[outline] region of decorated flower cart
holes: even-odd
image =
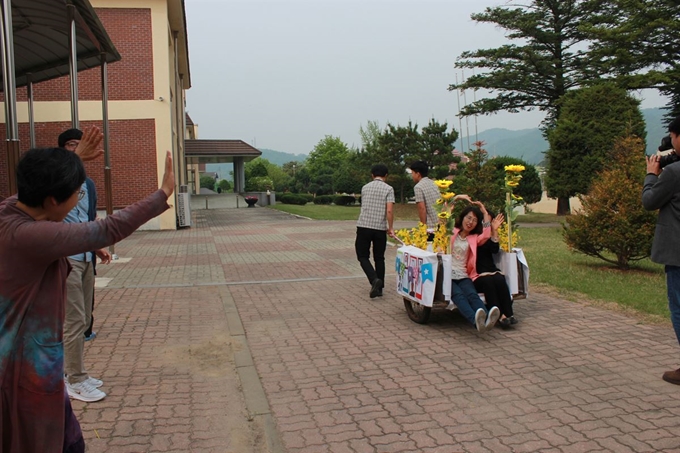
[[[451,255],[431,252],[411,245],[402,245],[397,251],[396,263],[397,283],[397,293],[403,297],[404,305],[408,316],[412,321],[423,324],[428,322],[432,309],[448,309],[453,310],[455,306],[451,300]],[[527,297],[529,270],[528,265],[521,249],[514,248],[512,252],[499,252],[496,264],[503,273],[514,300],[523,299]]]
[[[441,195],[436,204],[439,214],[440,223],[435,231],[427,230],[426,225],[420,224],[415,228],[396,231],[396,238],[402,245],[397,251],[395,267],[397,278],[397,293],[402,296],[408,317],[415,322],[423,324],[427,322],[433,308],[456,309],[451,299],[451,256],[448,252],[453,222],[452,213],[455,194],[448,190],[453,181],[447,180],[438,180],[434,182],[439,188]],[[506,221],[499,230],[501,250],[495,257],[496,265],[504,275],[513,300],[526,299],[528,288],[529,268],[522,249],[515,247],[518,239],[517,230],[513,231],[512,224],[516,217],[514,209],[523,199],[513,194],[513,189],[518,186],[524,166],[519,165],[510,165],[505,167],[506,204],[505,209]]]

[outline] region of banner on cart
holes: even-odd
[[[500,252],[493,257],[496,265],[505,276],[506,282],[512,295],[516,295],[521,294],[527,296],[528,292],[529,268],[525,257],[522,250],[518,248],[513,248],[513,252]]]
[[[426,251],[413,246],[403,246],[398,249],[396,259],[397,287],[397,292],[402,296],[429,307],[433,306],[438,263],[436,254],[431,252]]]

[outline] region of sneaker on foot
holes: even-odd
[[[489,310],[488,317],[484,325],[484,330],[488,330],[492,329],[500,317],[501,315],[499,308],[495,306]]]
[[[480,332],[484,332],[485,330],[485,320],[487,316],[486,311],[481,308],[476,311],[475,316],[475,325],[478,331]]]
[[[665,372],[662,377],[664,381],[677,385],[680,385],[680,369],[677,370]]]
[[[510,316],[509,318],[512,325],[514,325],[518,324],[518,320],[513,316]]]
[[[89,341],[95,339],[97,335],[96,332],[92,332],[89,336],[86,335],[84,339],[84,341]]]
[[[371,288],[371,290],[369,294],[370,298],[374,298],[377,297],[382,294],[383,281],[381,279],[377,278],[373,281]]]
[[[66,388],[68,393],[71,398],[86,402],[94,402],[99,401],[106,397],[106,394],[102,391],[94,387],[86,380],[85,381],[73,384],[66,382]]]
[[[103,385],[103,381],[89,376],[86,380],[87,382],[95,388],[98,388],[102,386]]]

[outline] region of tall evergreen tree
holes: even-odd
[[[613,0],[603,2],[598,15],[582,28],[594,39],[592,53],[604,72],[614,74],[618,83],[623,87],[631,89],[653,88],[669,98],[667,119],[680,116],[680,17],[680,2],[676,0]]]
[[[570,213],[569,198],[579,194],[587,194],[595,174],[602,170],[608,154],[617,139],[626,136],[634,136],[644,140],[646,135],[644,119],[639,108],[640,102],[631,96],[623,89],[610,84],[603,84],[571,91],[560,102],[562,109],[555,128],[548,133],[550,148],[546,155],[548,165],[546,177],[548,196],[558,199],[557,215],[565,215]]]
[[[584,85],[600,75],[601,66],[596,66],[586,44],[587,36],[579,27],[586,19],[593,23],[592,16],[600,7],[602,0],[532,0],[526,5],[489,7],[482,13],[472,14],[472,19],[478,22],[493,24],[507,31],[507,38],[521,43],[504,45],[498,48],[463,52],[455,66],[460,68],[481,69],[486,72],[474,74],[463,82],[449,85],[449,90],[466,89],[483,89],[498,93],[495,97],[482,98],[468,105],[461,111],[462,115],[488,114],[503,111],[514,112],[537,109],[548,113],[543,127],[549,128],[559,115],[560,107],[558,100],[570,89]]]

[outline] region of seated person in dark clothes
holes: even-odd
[[[512,297],[504,276],[494,263],[493,255],[499,252],[500,248],[499,243],[499,235],[498,231],[504,220],[503,214],[499,214],[495,217],[490,213],[493,218],[491,222],[491,235],[490,239],[477,248],[476,267],[477,274],[474,280],[474,284],[477,291],[484,294],[487,307],[498,307],[501,313],[501,317],[498,322],[502,327],[506,328],[517,323],[517,319],[514,317]]]

